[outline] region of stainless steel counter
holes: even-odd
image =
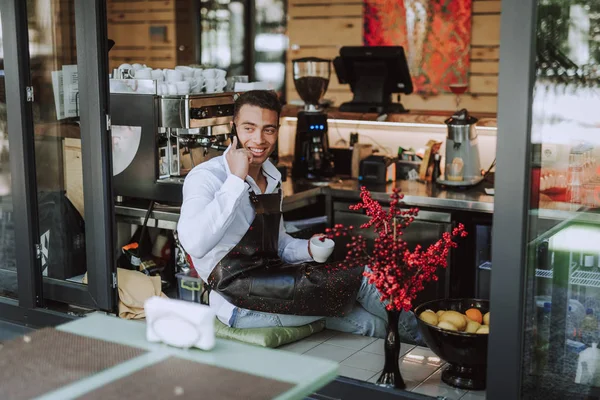
[[[403,200],[406,205],[448,212],[473,212],[487,214],[492,214],[494,210],[494,198],[484,193],[485,183],[469,189],[453,190],[445,190],[429,183],[423,183],[415,181],[398,181],[394,183],[379,185],[367,185],[374,199],[383,202],[387,202],[394,187],[398,187],[405,196]],[[317,204],[320,196],[328,197],[327,206],[336,201],[358,202],[361,186],[357,180],[347,179],[339,179],[325,184],[321,183],[317,184],[288,179],[281,185],[284,193],[283,211],[286,212]],[[573,205],[565,203],[555,202],[543,198],[540,205],[540,209],[531,211],[531,217],[536,218],[560,221],[577,218],[581,209],[573,209]],[[149,202],[140,200],[116,204],[115,211],[119,222],[142,225]],[[148,222],[148,226],[175,230],[179,215],[180,208],[157,205]],[[600,214],[586,214],[586,218],[600,219]]]
[[[415,181],[397,181],[393,183],[376,185],[365,185],[371,192],[373,198],[381,202],[389,201],[389,197],[395,187],[399,188],[404,195],[403,202],[408,206],[433,209],[441,211],[462,211],[494,214],[494,196],[487,195],[484,189],[493,185],[484,182],[475,187],[462,189],[445,189],[434,184]],[[317,186],[305,183],[288,180],[282,184],[284,195],[284,211],[295,208],[297,204],[309,200],[319,194],[331,196],[335,200],[358,201],[361,185],[357,180],[349,179],[341,179],[330,182],[326,186]],[[577,217],[587,207],[555,201],[541,194],[539,208],[530,210],[530,215],[535,218],[564,220]],[[586,218],[596,218],[595,215],[586,214]]]
[[[115,211],[117,222],[126,223],[134,225],[142,225],[150,202],[139,200],[134,201],[128,201],[121,203],[117,203],[115,206]],[[180,216],[180,208],[160,205],[161,206],[156,205],[148,220],[147,226],[171,230],[175,230]]]

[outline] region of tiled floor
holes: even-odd
[[[283,346],[279,349],[327,359],[340,363],[340,375],[375,383],[380,374],[384,363],[384,350],[383,339],[378,339],[326,330],[304,340]],[[485,392],[467,391],[450,387],[441,381],[441,372],[445,363],[427,348],[402,343],[400,355],[400,368],[408,390],[432,396],[442,396],[449,400],[485,400]]]

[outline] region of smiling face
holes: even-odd
[[[239,140],[243,146],[252,153],[253,158],[251,164],[253,166],[258,166],[262,165],[273,151],[278,137],[278,130],[279,124],[277,112],[252,105],[246,104],[241,107],[235,121],[236,128]]]

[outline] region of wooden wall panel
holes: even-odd
[[[148,8],[148,4],[146,0],[107,0],[107,11],[109,12],[115,10],[127,10],[144,11]]]
[[[308,6],[321,5],[321,3],[342,4],[363,4],[359,1],[353,0],[327,0],[329,1],[323,0],[288,0],[288,6],[301,5]]]
[[[455,102],[456,98],[453,94],[444,94],[430,97],[407,95],[402,101],[405,106],[411,110],[456,111],[456,106]],[[460,107],[469,109],[471,111],[485,113],[496,113],[497,107],[497,95],[470,94],[461,96],[461,100]]]
[[[129,23],[109,23],[108,37],[115,41],[115,46],[112,48],[116,51],[124,49],[127,50],[134,48],[146,49],[150,43],[148,35],[148,25],[144,22],[133,22]],[[112,56],[112,49],[109,55]]]
[[[443,94],[432,96],[418,96],[416,95],[402,96],[401,101],[404,106],[409,110],[438,111],[450,112],[456,110],[456,97],[452,94]],[[481,94],[475,95],[461,95],[461,100],[460,107],[481,113],[496,113],[497,107],[497,96]],[[348,90],[341,91],[333,90],[327,90],[326,98],[331,100],[336,104],[340,104],[352,100],[352,93]]]
[[[120,10],[131,10],[144,12],[150,9],[173,9],[176,3],[182,0],[107,0],[107,11]]]
[[[327,58],[332,59],[338,55],[339,55],[339,48],[342,46],[332,45],[327,46],[311,47],[305,47],[293,48],[289,49],[290,61],[296,58],[312,57]]]
[[[472,93],[485,94],[497,94],[498,78],[497,76],[491,76],[471,75],[469,80],[470,90]]]
[[[474,14],[487,13],[500,13],[501,9],[501,1],[495,0],[490,0],[486,1],[474,1],[473,4],[472,11]]]
[[[341,17],[354,16],[362,18],[363,12],[363,4],[315,4],[310,7],[306,7],[290,4],[288,11],[289,13],[294,15],[295,18],[310,17],[320,16],[327,17]]]
[[[345,45],[362,45],[362,41],[363,21],[362,17],[337,17],[325,18],[317,17],[315,18],[295,18],[288,22],[288,33],[292,44],[300,46],[321,46],[325,43],[333,44],[342,43]]]
[[[471,74],[484,74],[497,75],[499,71],[499,66],[498,61],[483,61],[475,60],[471,59],[471,65],[470,70]]]
[[[115,10],[108,12],[108,22],[111,23],[132,22],[136,21],[141,22],[145,22],[150,21],[155,22],[159,22],[163,21],[168,23],[174,21],[174,13],[172,10],[154,11],[152,10],[148,12],[130,11]]]
[[[471,51],[471,60],[489,60],[499,62],[499,41],[498,44],[494,46],[489,47],[473,46],[472,44]]]
[[[340,47],[350,45],[362,45],[363,19],[363,2],[359,0],[334,0],[326,3],[318,0],[288,0],[288,25],[289,47],[287,54],[287,101],[299,99],[293,84],[292,59],[312,56],[331,59],[338,55]],[[461,99],[461,105],[475,112],[495,113],[497,105],[498,68],[500,32],[500,0],[473,0],[471,55],[471,64],[469,80],[470,85],[469,90]],[[408,96],[402,96],[402,102],[408,109],[423,110],[449,111],[455,109],[455,96],[451,94],[442,94],[433,96],[422,96],[413,94]],[[340,85],[332,68],[332,76],[326,98],[333,100],[336,105],[351,100],[352,96],[348,85]]]
[[[192,64],[194,60],[193,47],[188,43],[194,40],[192,31],[189,27],[190,20],[193,16],[191,12],[193,0],[107,0],[108,37],[116,42],[109,54],[109,65],[111,70],[123,63],[142,63],[154,68],[171,68],[180,63]],[[152,27],[156,28],[161,27],[166,29],[166,39],[158,41],[149,35]],[[178,31],[178,23],[185,24],[185,29]],[[187,51],[183,52],[177,49],[182,45]],[[187,13],[183,19],[182,9],[186,9]]]
[[[492,46],[499,45],[500,39],[500,13],[495,14],[482,14],[480,15],[474,14],[472,18],[472,32],[471,45],[482,46]]]

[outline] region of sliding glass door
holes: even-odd
[[[17,270],[15,240],[15,220],[13,210],[11,179],[12,181],[10,144],[7,126],[7,115],[6,98],[4,65],[0,73],[0,296],[16,299],[18,296]],[[0,36],[0,58],[4,59],[4,51],[3,38]],[[4,14],[0,12],[0,25],[4,25]]]
[[[8,118],[8,142],[0,136],[0,200],[11,194],[13,210],[5,216],[4,209],[0,209],[0,295],[8,295],[18,299],[18,307],[27,310],[55,305],[75,305],[92,309],[113,310],[116,303],[116,288],[113,202],[111,185],[110,120],[108,113],[108,69],[105,2],[101,0],[80,1],[72,0],[2,0],[0,4],[3,29],[4,69],[8,96],[1,95],[4,102],[0,102],[0,135],[3,135],[2,120]],[[3,181],[12,178],[12,186],[2,192]],[[16,262],[11,262],[11,252],[19,248]],[[12,249],[10,243],[12,228],[15,232]],[[3,167],[9,158],[10,168]],[[16,177],[9,171],[19,171]]]

